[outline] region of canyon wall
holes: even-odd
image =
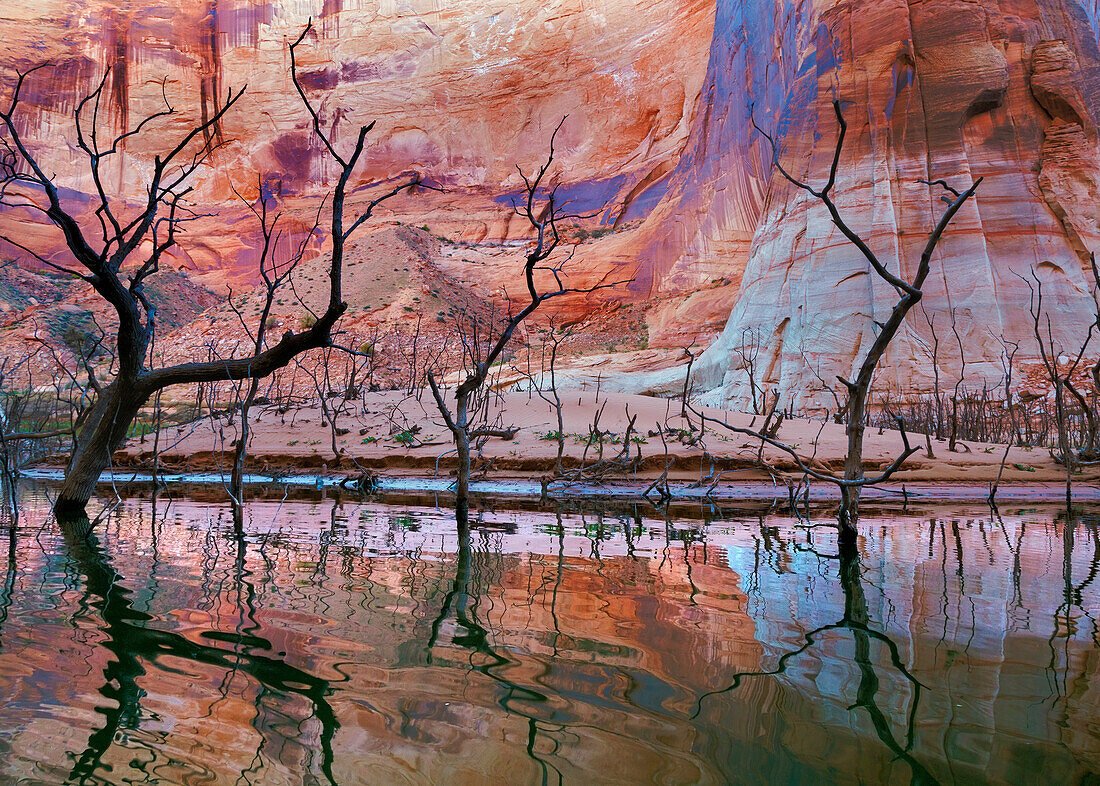
[[[378,120],[361,178],[364,185],[418,171],[447,189],[394,203],[394,216],[466,242],[522,238],[507,199],[521,184],[515,166],[530,170],[545,155],[551,131],[565,117],[558,144],[561,191],[613,233],[581,247],[574,262],[586,275],[634,279],[627,289],[607,294],[650,304],[652,345],[685,343],[700,332],[701,311],[690,304],[670,312],[674,297],[724,281],[734,305],[724,331],[697,363],[697,383],[713,402],[742,406],[751,398],[749,380],[787,392],[795,407],[831,406],[835,375],[849,375],[894,297],[832,225],[820,203],[773,172],[770,147],[753,129],[750,116],[776,136],[781,160],[795,176],[820,185],[827,176],[837,132],[831,101],[840,100],[849,125],[835,195],[842,214],[891,268],[911,275],[928,232],[945,207],[938,178],[960,189],[983,176],[977,196],[959,214],[936,251],[923,308],[915,310],[885,359],[876,387],[900,392],[931,387],[934,353],[944,385],[965,369],[968,386],[994,385],[1002,376],[1002,340],[1020,344],[1017,360],[1034,365],[1038,353],[1028,309],[1032,273],[1042,284],[1055,342],[1067,350],[1080,344],[1094,309],[1088,258],[1099,246],[1100,3],[1093,0],[654,0],[532,3],[419,0],[185,0],[169,5],[142,0],[20,0],[0,8],[7,39],[0,61],[9,70],[48,60],[55,65],[30,77],[18,122],[78,207],[93,188],[73,144],[71,112],[110,63],[102,116],[119,131],[169,101],[178,111],[151,134],[130,141],[110,172],[111,187],[134,198],[163,141],[218,109],[230,87],[248,91],[214,134],[224,145],[196,179],[197,195],[216,217],[194,223],[177,262],[213,279],[254,276],[256,237],[229,184],[252,194],[258,177],[304,224],[332,179],[289,80],[287,46],[312,16],[315,28],[301,49],[301,78],[338,145],[348,145],[360,123]],[[63,255],[52,231],[33,215],[6,211],[0,220],[47,253]],[[679,371],[620,379],[623,388],[678,389]]]
[[[707,0],[517,3],[507,0],[444,2],[440,0],[186,0],[168,5],[142,0],[18,0],[0,7],[0,21],[9,32],[1,61],[9,91],[15,70],[48,61],[53,65],[29,77],[18,117],[20,128],[74,198],[95,191],[85,163],[76,152],[72,110],[96,85],[110,62],[101,115],[103,131],[117,133],[171,102],[176,113],[124,144],[124,153],[107,168],[109,189],[139,199],[152,158],[171,140],[222,106],[230,89],[247,91],[213,133],[224,145],[195,178],[197,199],[220,206],[218,222],[198,222],[191,234],[210,250],[192,262],[201,269],[255,267],[237,244],[232,186],[254,194],[257,175],[271,193],[305,208],[330,189],[336,171],[311,133],[309,118],[290,80],[288,47],[312,17],[313,29],[298,51],[300,78],[338,150],[351,147],[361,124],[376,122],[358,177],[361,184],[384,182],[414,171],[446,189],[446,194],[424,194],[397,209],[458,239],[503,239],[523,230],[508,201],[523,185],[516,166],[529,172],[545,158],[551,134],[560,121],[555,178],[579,210],[604,210],[600,220],[610,225],[671,169],[684,147],[707,65],[715,14]]]
[[[1044,320],[1049,313],[1056,354],[1077,352],[1096,313],[1088,253],[1100,250],[1097,130],[1100,94],[1096,3],[1062,0],[791,2],[747,2],[718,20],[707,86],[723,85],[723,67],[738,76],[724,97],[716,86],[711,116],[723,119],[692,135],[701,150],[715,131],[723,134],[723,173],[712,178],[705,210],[682,202],[671,212],[685,230],[670,270],[688,275],[726,230],[753,233],[737,301],[723,334],[702,357],[696,381],[711,402],[744,407],[751,399],[752,382],[785,392],[795,408],[833,406],[837,375],[850,376],[897,297],[835,228],[821,202],[761,164],[771,153],[750,140],[748,111],[778,138],[780,159],[794,176],[819,187],[826,181],[838,133],[831,101],[839,99],[849,126],[834,196],[842,215],[891,269],[911,277],[930,230],[945,208],[942,188],[922,182],[942,179],[959,190],[984,177],[976,197],[961,210],[937,249],[923,299],[886,355],[876,388],[899,393],[932,388],[934,353],[943,383],[951,385],[964,370],[969,387],[995,386],[1002,375],[1002,340],[1020,343],[1017,361],[1034,367],[1038,352],[1028,308],[1033,287],[1042,282]],[[651,388],[671,387],[671,372],[646,382]],[[746,26],[752,30],[752,47],[742,46]]]

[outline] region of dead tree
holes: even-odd
[[[780,150],[773,137],[759,127],[753,118],[754,128],[769,141],[773,156],[773,166],[788,182],[810,194],[825,206],[833,223],[864,258],[877,276],[896,291],[898,298],[885,322],[875,321],[877,332],[853,379],[837,377],[847,391],[847,447],[843,477],[813,469],[804,463],[793,448],[758,431],[733,427],[710,418],[705,418],[730,430],[756,437],[791,455],[802,471],[811,476],[837,485],[841,495],[839,518],[841,539],[846,542],[855,541],[861,487],[886,481],[918,448],[909,445],[903,422],[898,422],[904,446],[902,453],[880,474],[871,478],[865,477],[863,463],[863,442],[868,410],[868,399],[875,372],[889,345],[901,328],[909,311],[919,303],[935,249],[951,221],[965,202],[973,196],[983,179],[979,178],[965,191],[959,192],[943,180],[925,181],[930,187],[939,186],[952,196],[940,197],[949,205],[927,239],[912,280],[901,278],[900,261],[898,274],[891,271],[860,236],[846,223],[832,197],[847,129],[840,102],[834,99],[833,106],[838,126],[838,134],[827,181],[823,187],[817,189],[791,175],[780,161]]]
[[[990,485],[987,500],[992,508],[996,508],[995,498],[997,493],[1010,450],[1013,444],[1013,430],[1015,422],[1012,382],[1015,357],[1019,349],[1019,343],[1007,340],[1002,336],[998,338],[1002,345],[1001,361],[1004,375],[1005,408],[1010,421],[1009,431],[1005,446],[995,479]]]
[[[1072,379],[1083,359],[1094,333],[1100,325],[1097,321],[1089,324],[1083,341],[1075,356],[1071,355],[1063,371],[1061,361],[1063,350],[1054,339],[1051,317],[1049,311],[1044,311],[1042,282],[1033,270],[1030,279],[1024,278],[1029,287],[1029,310],[1032,320],[1033,333],[1039,348],[1043,368],[1053,388],[1057,453],[1051,452],[1052,457],[1064,467],[1067,511],[1072,508],[1072,476],[1080,460],[1071,443],[1069,417],[1065,393],[1075,389]],[[1084,403],[1084,415],[1089,418],[1090,428],[1094,428],[1095,417],[1078,391],[1076,397]],[[1043,335],[1044,321],[1046,336]]]
[[[1093,278],[1093,288],[1092,293],[1095,310],[1095,319],[1093,324],[1100,331],[1100,266],[1098,266],[1095,253],[1090,253],[1090,265]],[[1096,397],[1100,397],[1100,357],[1099,355],[1091,368],[1091,375],[1093,383],[1094,407],[1096,401]],[[1096,447],[1100,452],[1100,443]]]
[[[254,332],[242,312],[234,305],[231,290],[226,301],[238,318],[242,328],[252,341],[253,355],[259,355],[265,347],[271,314],[279,289],[288,281],[302,259],[318,227],[323,203],[311,228],[298,243],[282,253],[285,258],[279,260],[282,234],[277,227],[282,214],[271,214],[271,200],[266,196],[262,177],[257,174],[257,197],[255,201],[249,200],[234,188],[235,192],[259,223],[262,241],[258,267],[263,285],[263,303]],[[239,400],[239,428],[231,472],[229,493],[238,504],[243,503],[243,479],[250,432],[249,415],[258,393],[261,377],[254,376],[248,380],[247,388]]]
[[[734,347],[734,352],[738,355],[742,367],[746,372],[749,382],[753,413],[757,415],[763,414],[766,407],[766,393],[763,387],[763,379],[758,385],[758,362],[761,349],[761,335],[756,327],[744,327],[741,331],[740,343]],[[686,390],[684,398],[686,401]]]
[[[931,338],[929,350],[933,374],[933,387],[934,405],[931,415],[932,421],[930,431],[934,430],[936,440],[943,440],[943,410],[940,380],[939,357],[939,339],[935,326],[935,314],[929,314],[922,304],[922,312],[928,325]],[[929,458],[933,458],[931,448],[931,443],[929,437],[928,442]],[[930,436],[926,433],[926,439]]]
[[[689,345],[684,348],[684,352],[688,359],[685,374],[685,379],[681,394],[681,416],[684,420],[688,420],[687,409],[687,405],[691,392],[691,373],[693,365],[697,357],[691,350],[695,343],[694,337]],[[755,414],[757,411],[757,405],[756,388],[754,370],[754,366],[750,364],[749,371],[750,386],[752,386],[753,408]],[[755,363],[755,354],[752,358],[752,362]]]
[[[966,369],[966,359],[964,345],[957,326],[956,309],[952,307],[950,311],[951,319],[951,329],[959,351],[960,367],[959,374],[952,392],[951,403],[951,419],[948,450],[956,453],[958,449],[958,439],[959,419],[958,414],[960,394],[966,395],[965,381]],[[970,448],[964,445],[964,449],[970,453]]]
[[[549,262],[562,243],[560,221],[586,217],[567,211],[568,203],[558,203],[557,186],[544,186],[554,160],[556,135],[564,122],[564,117],[552,134],[547,159],[532,178],[519,171],[525,186],[522,202],[513,205],[515,212],[527,221],[534,233],[534,240],[525,257],[523,272],[528,301],[523,308],[509,316],[496,336],[490,333],[487,350],[466,351],[468,366],[465,377],[455,390],[453,411],[446,402],[434,369],[428,369],[427,378],[438,409],[454,439],[457,457],[455,492],[456,520],[461,531],[468,526],[471,441],[492,436],[511,438],[515,430],[478,426],[471,417],[478,408],[476,404],[494,365],[501,356],[518,327],[548,300],[570,294],[586,294],[627,282],[606,283],[586,288],[567,288],[563,281],[563,267],[573,255],[571,251],[557,260]],[[549,273],[556,285],[548,291],[541,291],[535,279],[537,272]],[[470,338],[461,336],[466,347],[471,347]]]
[[[92,219],[80,219],[75,202],[57,184],[25,140],[17,113],[26,80],[49,63],[18,72],[8,105],[0,111],[5,137],[0,140],[0,204],[42,214],[58,231],[73,259],[67,264],[56,264],[10,236],[2,238],[42,264],[85,282],[114,309],[118,324],[114,339],[117,364],[112,380],[101,389],[79,432],[55,506],[57,514],[71,516],[83,511],[112,455],[123,442],[140,408],[159,390],[174,385],[266,377],[304,351],[329,345],[335,323],[346,310],[341,284],[345,243],[382,201],[421,182],[416,175],[391,184],[346,226],[345,201],[373,123],[360,127],[350,152],[338,152],[298,79],[295,54],[313,27],[309,24],[289,49],[292,81],[311,118],[313,133],[340,171],[331,195],[329,294],[327,306],[311,326],[285,333],[274,345],[248,356],[149,368],[157,311],[144,290],[147,280],[158,271],[165,253],[175,246],[186,223],[199,216],[187,202],[192,177],[224,143],[214,131],[245,92],[230,90],[220,108],[171,142],[153,161],[141,204],[131,208],[121,196],[108,194],[104,169],[132,137],[170,134],[161,122],[178,114],[163,88],[164,107],[107,141],[101,138],[101,106],[111,69],[107,67],[96,88],[78,103],[73,114],[77,145],[94,186]]]
[[[1100,415],[1097,411],[1097,398],[1100,394],[1100,355],[1089,370],[1093,388],[1091,401],[1079,388],[1071,373],[1064,376],[1064,383],[1066,390],[1077,403],[1082,412],[1085,422],[1085,433],[1083,443],[1078,452],[1078,460],[1082,463],[1095,463],[1100,460]],[[1089,326],[1085,344],[1086,347],[1094,330],[1100,330],[1100,270],[1097,265],[1094,253],[1090,255],[1090,264],[1094,282],[1093,296],[1096,309],[1094,322]],[[1086,348],[1082,347],[1081,355]]]

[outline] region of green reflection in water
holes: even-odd
[[[171,514],[142,502],[126,502],[88,541],[78,536],[86,521],[57,530],[32,503],[20,528],[6,527],[0,603],[0,781],[294,783],[418,782],[929,783],[1022,782],[1041,774],[1052,782],[1083,783],[1100,768],[1100,654],[1096,626],[1100,542],[1094,518],[1023,511],[1006,517],[957,510],[867,519],[858,552],[780,515],[712,512],[655,516],[646,507],[483,513],[475,528],[456,535],[449,513],[429,506],[350,505],[328,500],[255,504],[246,516],[219,505],[178,499]],[[201,740],[222,726],[231,741],[215,764]]]
[[[332,741],[340,724],[326,698],[334,691],[328,682],[277,659],[255,653],[255,649],[272,650],[270,642],[254,635],[236,637],[232,651],[199,644],[175,633],[143,625],[155,618],[134,608],[129,599],[132,594],[102,548],[86,517],[59,522],[72,568],[84,580],[85,594],[81,604],[98,610],[103,623],[100,629],[107,636],[101,645],[114,656],[103,670],[103,683],[97,692],[112,704],[95,709],[104,717],[103,725],[91,733],[85,749],[77,755],[67,782],[84,784],[103,767],[102,760],[120,730],[136,730],[140,727],[142,690],[137,680],[146,674],[145,664],[154,664],[168,656],[235,672],[240,670],[258,682],[264,690],[304,697],[311,703],[315,718],[320,722],[321,770],[330,784],[334,784]],[[254,591],[244,574],[245,540],[238,533],[236,558],[238,591],[244,598],[254,625]],[[207,633],[207,638],[220,638]]]

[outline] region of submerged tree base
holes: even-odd
[[[93,528],[93,524],[86,511],[86,503],[78,500],[60,498],[54,503],[53,512],[60,528],[67,538],[87,539],[91,535]]]

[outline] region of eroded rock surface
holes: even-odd
[[[1095,7],[1070,0],[1049,0],[1038,3],[874,0],[860,2],[761,4],[780,13],[760,13],[758,24],[774,23],[775,40],[795,40],[789,50],[776,47],[754,70],[770,67],[783,87],[778,101],[768,92],[731,99],[731,111],[744,126],[744,106],[755,100],[757,122],[776,133],[783,163],[794,176],[819,186],[826,181],[837,136],[831,101],[841,100],[849,126],[835,194],[843,215],[890,267],[911,276],[930,229],[945,208],[942,188],[921,182],[943,179],[960,191],[983,176],[978,196],[961,210],[936,252],[923,303],[890,349],[876,385],[879,390],[902,395],[931,388],[934,344],[942,379],[952,384],[965,365],[967,385],[979,389],[1002,378],[1000,338],[1020,342],[1019,361],[1032,362],[1038,353],[1031,331],[1027,278],[1034,271],[1043,283],[1045,303],[1052,311],[1055,343],[1077,349],[1095,312],[1087,253],[1098,249],[1096,119],[1100,89]],[[849,377],[896,297],[831,223],[819,201],[773,173],[767,181],[738,299],[724,332],[699,364],[699,385],[711,390],[710,400],[744,406],[751,398],[750,372],[758,384],[788,392],[794,406],[832,406],[837,374]],[[751,173],[760,170],[757,156],[726,154]],[[735,190],[714,198],[746,202]],[[689,245],[677,265],[691,270]],[[756,28],[758,39],[769,40],[767,29]],[[962,341],[962,359],[952,326]]]
[[[139,0],[18,0],[0,9],[6,32],[3,65],[25,67],[49,58],[56,65],[30,79],[20,126],[81,211],[92,186],[74,151],[70,112],[110,63],[102,117],[117,131],[162,106],[162,90],[178,112],[149,137],[131,142],[109,175],[109,187],[135,198],[158,145],[218,108],[230,87],[249,86],[245,98],[214,133],[225,144],[197,180],[197,193],[217,218],[195,222],[174,261],[211,283],[244,282],[255,275],[256,239],[229,184],[252,196],[258,187],[282,198],[292,231],[303,232],[334,173],[319,151],[288,77],[287,45],[312,15],[316,29],[301,49],[301,77],[338,144],[349,144],[359,124],[378,120],[362,175],[364,184],[420,171],[447,188],[394,203],[389,217],[468,243],[498,243],[524,237],[507,199],[521,184],[515,165],[530,171],[545,154],[552,129],[567,116],[558,138],[561,193],[600,215],[590,226],[611,233],[582,244],[572,265],[582,281],[632,280],[598,298],[563,301],[569,322],[611,297],[649,304],[649,347],[705,343],[731,310],[724,332],[696,364],[698,382],[715,402],[744,406],[754,383],[783,391],[795,407],[832,405],[831,380],[851,372],[893,296],[833,227],[819,202],[772,172],[770,150],[749,119],[775,134],[783,163],[796,176],[820,184],[827,175],[837,131],[830,102],[840,99],[849,125],[835,196],[846,218],[890,267],[911,274],[929,230],[943,210],[939,178],[960,189],[983,176],[978,196],[959,214],[935,256],[925,298],[886,357],[877,388],[905,394],[931,386],[933,345],[945,385],[965,367],[968,385],[994,384],[1001,376],[1002,339],[1020,342],[1019,361],[1034,361],[1026,278],[1034,271],[1054,312],[1055,340],[1077,346],[1093,311],[1087,257],[1100,248],[1098,126],[1100,103],[1099,9],[1092,0],[652,0],[548,3],[331,0],[185,0],[169,5]],[[1,219],[44,254],[64,256],[53,232],[34,215],[9,211]],[[620,381],[636,389],[678,389],[674,371]]]

